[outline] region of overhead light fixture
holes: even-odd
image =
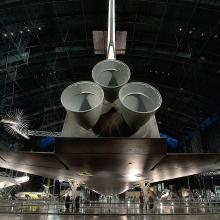
[[[2,117],[1,122],[5,124],[17,125],[19,123],[17,121],[10,118],[3,118]]]
[[[84,172],[78,172],[77,174],[80,176],[88,177],[93,176],[92,174],[86,171],[82,171]]]
[[[29,121],[27,117],[23,115],[23,111],[21,110],[16,110],[8,113],[4,116],[2,116],[2,118],[0,122],[3,123],[5,128],[7,132],[13,135],[19,134],[20,135],[27,139],[29,139],[28,135],[27,134],[28,129],[29,125]]]
[[[143,177],[142,174],[138,173],[140,174],[136,174],[135,176],[141,178],[139,177]]]
[[[16,125],[12,125],[14,126],[10,126],[10,128],[20,135],[27,139],[31,139],[30,138],[29,136],[26,136],[28,135],[22,132],[22,131],[18,129]]]

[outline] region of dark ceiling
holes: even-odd
[[[220,0],[116,0],[116,28],[120,31],[127,31],[127,41],[125,55],[117,55],[118,59],[122,60],[128,64],[132,72],[132,80],[137,80],[147,82],[153,85],[161,92],[163,99],[163,104],[157,115],[160,132],[181,140],[211,115],[219,110],[220,104]],[[31,129],[51,131],[60,131],[64,120],[65,112],[60,102],[60,96],[63,89],[71,83],[80,80],[91,80],[91,70],[96,63],[105,58],[104,55],[95,55],[94,50],[92,30],[107,30],[107,0],[40,0],[36,1],[26,0],[1,0],[0,5],[0,93],[1,99],[0,114],[16,108],[23,109],[31,120]]]

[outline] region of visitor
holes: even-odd
[[[78,213],[79,212],[80,200],[80,196],[76,196],[75,201],[75,212]]]
[[[140,209],[143,209],[144,205],[144,198],[142,194],[142,192],[139,197],[140,207]]]
[[[153,209],[154,205],[154,200],[152,196],[150,196],[148,197],[149,205],[149,209]]]
[[[65,199],[65,205],[66,211],[69,211],[70,201],[70,197],[68,193]]]

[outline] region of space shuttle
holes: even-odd
[[[158,90],[150,84],[143,82],[129,82],[131,72],[127,64],[121,61],[116,59],[115,30],[115,0],[109,0],[108,27],[108,37],[106,53],[106,59],[96,64],[92,70],[92,77],[93,81],[84,81],[73,83],[64,90],[61,95],[61,102],[66,111],[66,115],[61,134],[61,136],[56,138],[54,152],[0,152],[0,166],[6,168],[20,171],[42,176],[69,181],[71,180],[72,188],[83,185],[103,195],[117,195],[137,185],[143,188],[153,183],[186,176],[220,168],[220,154],[193,154],[189,153],[179,154],[175,154],[167,153],[166,141],[160,137],[155,114],[162,104],[162,97]]]

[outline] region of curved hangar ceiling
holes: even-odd
[[[156,87],[163,96],[163,104],[157,114],[157,119],[160,132],[178,139],[183,139],[203,121],[218,110],[220,95],[219,91],[220,73],[219,55],[220,43],[220,5],[218,1],[204,0],[196,1],[186,0],[182,1],[168,0],[155,1],[141,0],[120,1],[116,1],[117,57],[130,66],[132,74],[132,80],[148,82]],[[24,109],[31,120],[31,129],[61,131],[65,115],[65,111],[60,102],[60,95],[65,87],[75,81],[91,79],[91,71],[95,64],[104,58],[103,50],[106,38],[108,1],[96,1],[82,0],[66,1],[62,0],[54,1],[24,1],[14,0],[0,2],[1,25],[0,36],[0,75],[1,113],[15,108]]]

